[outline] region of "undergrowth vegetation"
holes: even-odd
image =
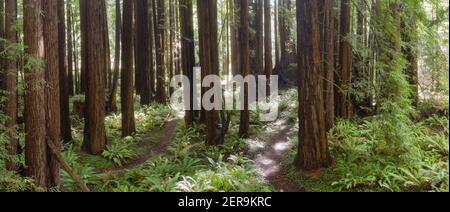
[[[384,191],[388,192],[409,191],[449,191],[449,154],[449,127],[448,117],[442,117],[434,116],[420,122],[413,124],[401,130],[401,134],[396,137],[392,137],[392,132],[386,132],[383,127],[390,124],[376,117],[369,118],[357,123],[353,123],[346,121],[338,121],[335,128],[329,134],[332,154],[336,162],[331,168],[323,170],[318,174],[299,172],[290,168],[288,175],[292,180],[309,191]],[[296,152],[291,152],[285,159],[286,164],[293,160]],[[394,147],[400,142],[389,139],[402,138],[400,146]]]

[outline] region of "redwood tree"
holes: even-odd
[[[336,83],[338,87],[337,93],[336,104],[336,116],[346,119],[350,119],[352,111],[351,106],[350,92],[352,73],[351,66],[352,68],[352,54],[351,45],[348,40],[348,36],[350,35],[351,31],[350,22],[351,24],[351,17],[350,0],[341,0],[340,38],[340,42],[339,65],[340,65]]]
[[[121,99],[122,121],[122,136],[129,136],[135,132],[134,108],[133,91],[133,49],[132,34],[133,5],[133,1],[124,1],[123,8],[123,15],[122,40],[122,61],[121,84]]]
[[[271,13],[271,7],[270,0],[264,0],[264,62],[264,75],[266,76],[267,80],[267,90],[266,94],[269,94],[269,88],[270,82],[269,80],[272,73],[273,64],[272,59],[272,42]]]
[[[323,100],[323,70],[321,65],[320,44],[321,40],[319,18],[319,7],[320,1],[312,0],[305,0],[303,1],[297,1],[297,33],[298,51],[299,85],[298,89],[299,97],[299,137],[298,154],[295,163],[298,168],[307,170],[326,167],[331,163],[326,134],[324,105]]]
[[[136,83],[136,87],[139,87],[141,98],[141,105],[150,105],[152,95],[150,85],[150,68],[152,64],[151,61],[153,60],[151,50],[149,43],[153,38],[150,35],[151,26],[149,23],[149,4],[148,0],[136,0],[136,7],[135,11],[136,15],[135,24],[136,24],[135,28],[136,50]]]
[[[166,21],[165,14],[165,1],[157,1],[156,5],[157,9],[156,11],[157,13],[156,21],[157,25],[156,36],[156,55],[157,75],[156,100],[160,103],[166,103],[167,94],[165,86],[166,69],[165,66],[165,25]]]
[[[17,124],[18,108],[18,75],[17,62],[15,58],[7,58],[4,62],[4,68],[5,72],[4,77],[5,93],[6,97],[5,108],[5,114],[8,118],[5,122],[5,127],[8,131],[9,144],[8,149],[8,153],[11,157],[18,153],[18,142],[15,131],[15,128]],[[5,9],[5,37],[8,42],[13,43],[17,43],[17,32],[16,28],[17,16],[17,0],[6,0]],[[7,170],[13,171],[14,170],[18,170],[18,165],[11,161],[7,161],[6,166]]]
[[[210,75],[218,75],[219,73],[218,37],[217,16],[217,0],[198,0],[198,14],[200,31],[199,29],[200,49],[200,63],[205,76]],[[217,145],[222,143],[223,141],[219,127],[219,116],[218,111],[214,110],[205,111],[206,134],[206,141],[208,145]],[[206,87],[207,90],[213,87]]]
[[[193,17],[193,5],[191,0],[186,1],[181,1],[179,7],[180,14],[181,42],[181,50],[182,66],[183,74],[188,77],[191,84],[190,89],[188,92],[190,100],[190,109],[186,110],[185,121],[187,126],[192,126],[195,120],[195,114],[193,110],[193,95],[194,91],[193,82],[194,76],[195,54],[194,34]]]
[[[72,141],[70,117],[69,96],[69,89],[68,91],[69,81],[66,67],[66,61],[65,52],[66,48],[65,43],[66,38],[65,33],[65,24],[64,19],[65,21],[64,6],[64,1],[58,1],[58,34],[59,38],[57,46],[58,46],[58,52],[59,58],[58,56],[59,78],[59,84],[60,96],[59,94],[60,102],[60,116],[61,122],[60,124],[62,140],[66,142],[70,142]]]
[[[106,79],[105,74],[107,70],[107,65],[106,56],[107,52],[105,39],[107,37],[101,33],[105,33],[104,27],[100,27],[105,23],[105,4],[104,0],[98,0],[94,1],[88,0],[84,0],[85,7],[86,21],[84,24],[87,24],[85,34],[86,42],[87,51],[84,59],[86,63],[85,71],[86,77],[86,100],[85,123],[84,138],[83,149],[90,154],[100,154],[103,150],[106,144],[106,133],[104,124],[105,112],[105,99]]]
[[[46,125],[46,136],[47,142],[53,143],[56,148],[60,148],[61,144],[60,111],[60,92],[59,75],[61,62],[60,57],[64,57],[64,52],[61,56],[60,46],[58,45],[60,42],[64,42],[63,37],[59,37],[59,28],[58,24],[59,12],[60,7],[64,8],[64,1],[52,0],[42,0],[44,8],[43,20],[44,32],[45,66],[45,81]],[[50,187],[54,187],[59,185],[59,163],[49,148],[48,153],[48,162],[49,176],[48,182]],[[53,48],[57,45],[59,48]],[[64,60],[63,62],[63,68],[64,66]]]
[[[45,88],[41,83],[45,81],[45,77],[42,64],[36,62],[44,59],[44,48],[43,23],[41,13],[42,9],[42,2],[34,0],[24,0],[23,4],[24,26],[24,44],[28,47],[24,50],[27,55],[25,63],[27,68],[25,71],[25,102],[24,106],[25,138],[25,161],[26,167],[25,174],[30,177],[33,177],[36,186],[44,188],[47,188],[48,172],[46,136],[46,127],[45,123],[46,117],[45,92]]]
[[[250,74],[250,64],[249,33],[249,7],[248,0],[241,0],[240,5],[240,27],[239,29],[240,33],[241,63],[242,61],[240,74],[245,78]],[[244,102],[241,102],[241,104],[244,104],[244,110],[241,111],[240,122],[239,135],[244,138],[248,137],[250,113],[249,112],[248,85],[249,84],[245,83],[244,88],[244,94],[240,94],[244,96]]]

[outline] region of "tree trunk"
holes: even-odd
[[[324,97],[326,117],[326,125],[327,131],[334,127],[335,121],[335,104],[334,100],[335,96],[334,87],[335,70],[334,66],[335,62],[335,22],[333,9],[334,7],[334,0],[323,0],[323,11],[321,20],[323,25],[322,30],[323,40],[324,38],[323,45],[324,51],[323,66],[325,75],[324,86],[325,95]]]
[[[341,8],[340,41],[339,66],[340,64],[339,73],[337,77],[336,76],[338,89],[337,95],[336,108],[336,116],[342,118],[346,119],[350,119],[352,115],[350,92],[351,84],[352,73],[351,69],[352,57],[352,52],[351,45],[348,40],[348,36],[350,35],[351,31],[350,22],[351,24],[351,17],[350,0],[342,0],[341,4]]]
[[[193,110],[194,88],[193,80],[194,78],[195,54],[194,34],[193,17],[193,8],[192,1],[180,1],[179,7],[181,23],[180,21],[181,35],[181,44],[182,66],[183,74],[188,77],[191,85],[189,89],[190,107],[185,113],[185,118],[186,126],[189,127],[193,126],[195,119],[195,114]]]
[[[47,188],[48,172],[46,134],[46,128],[45,123],[46,117],[45,106],[45,86],[41,85],[45,78],[44,71],[32,61],[30,57],[27,57],[25,63],[30,65],[29,69],[25,71],[25,106],[24,111],[25,131],[26,135],[25,140],[25,152],[26,176],[33,177],[36,187]],[[31,0],[24,0],[23,4],[24,18],[24,43],[27,47],[24,52],[28,55],[38,59],[44,59],[44,47],[43,26],[41,14],[42,8],[41,1]]]
[[[86,76],[87,80],[86,87],[86,99],[85,122],[84,140],[83,149],[90,154],[98,155],[102,152],[106,144],[106,133],[104,124],[105,112],[105,101],[106,79],[105,75],[107,68],[106,54],[107,54],[105,38],[106,38],[104,29],[100,26],[105,23],[105,5],[103,0],[91,1],[84,0],[86,5],[86,20],[87,26],[85,26],[87,30],[86,37],[87,46],[92,47],[87,49],[86,60]]]
[[[157,36],[156,43],[156,51],[157,73],[157,81],[156,98],[157,102],[164,104],[166,103],[167,96],[166,95],[165,80],[166,76],[165,59],[165,25],[166,21],[165,14],[165,1],[157,1],[157,25],[156,38]]]
[[[74,92],[73,71],[73,47],[72,20],[72,13],[71,4],[72,4],[71,0],[67,0],[67,58],[68,64],[67,62],[68,79],[67,84],[68,88],[68,92],[70,96],[73,96],[75,92]]]
[[[200,50],[201,54],[200,61],[203,72],[205,76],[210,75],[219,75],[219,66],[218,43],[217,11],[217,0],[199,0],[198,3],[199,30],[200,35],[199,35],[201,46]],[[208,111],[205,110],[206,136],[206,143],[209,145],[218,145],[223,143],[219,127],[219,112],[213,109]],[[208,90],[213,87],[207,87],[204,89]]]
[[[136,49],[137,47],[136,56],[136,75],[139,80],[135,82],[140,84],[136,87],[140,88],[141,99],[140,100],[141,105],[149,105],[151,102],[150,75],[150,61],[152,60],[152,56],[151,49],[149,49],[149,42],[152,38],[149,35],[149,19],[148,21],[149,13],[149,5],[148,0],[136,0],[136,34]]]
[[[5,11],[5,2],[4,0],[0,0],[0,38],[4,39],[5,37],[5,15],[4,17]],[[5,62],[3,58],[4,57],[0,58],[0,88],[1,90],[5,89],[5,81],[6,79],[4,66]],[[0,45],[0,52],[3,52],[5,47],[4,46],[3,42],[1,42]],[[3,98],[3,94],[0,94],[0,98]],[[0,104],[0,109],[4,110],[3,109]]]
[[[240,54],[242,63],[240,72],[242,77],[246,78],[250,73],[250,61],[249,57],[250,53],[249,44],[249,19],[248,0],[241,0],[240,7],[240,44],[241,52]],[[248,88],[249,84],[245,83],[244,88],[244,102],[241,104],[244,104],[244,110],[241,111],[240,120],[240,124],[239,133],[240,137],[245,138],[249,137],[249,122],[250,116],[249,109]]]
[[[264,55],[265,62],[264,65],[264,76],[265,74],[267,80],[267,84],[266,95],[269,95],[270,89],[270,77],[272,74],[273,63],[272,60],[273,60],[272,55],[272,40],[271,13],[271,9],[270,0],[264,0]]]
[[[323,100],[323,71],[321,65],[320,46],[319,1],[311,0],[306,0],[302,1],[297,1],[297,31],[299,51],[298,54],[298,64],[300,75],[299,80],[299,139],[298,154],[295,163],[298,168],[308,170],[326,167],[330,164],[330,158],[326,134],[324,105]]]
[[[68,79],[66,65],[66,46],[65,26],[64,1],[58,1],[58,34],[59,38],[58,43],[58,50],[59,58],[58,56],[59,64],[59,88],[60,96],[59,94],[60,114],[60,127],[61,139],[66,142],[72,142],[72,135],[70,119],[69,95],[68,88]],[[55,48],[53,46],[48,48]],[[58,145],[55,143],[56,147]]]
[[[87,2],[90,0],[79,0],[80,14],[80,21],[81,43],[81,59],[80,80],[80,90],[82,94],[86,94],[86,86],[87,62],[88,60],[87,55],[88,51],[87,40],[87,27],[88,23],[87,21],[88,17],[87,12]]]
[[[135,131],[134,109],[133,90],[133,52],[132,35],[133,3],[132,1],[124,1],[123,8],[123,15],[122,40],[122,61],[121,84],[121,89],[122,131],[122,136],[124,137],[132,135]],[[137,1],[138,3],[143,1]],[[146,9],[145,7],[140,9]]]
[[[120,0],[115,0],[115,10],[116,14],[115,27],[115,47],[114,66],[114,70],[111,88],[111,91],[109,95],[108,106],[108,112],[116,112],[117,110],[117,92],[120,72],[121,48],[121,36],[122,24],[121,5]]]
[[[59,152],[61,147],[60,106],[60,89],[59,74],[61,66],[61,59],[64,68],[64,47],[62,50],[63,54],[61,56],[61,47],[64,46],[64,37],[58,37],[60,30],[59,20],[64,20],[64,15],[60,13],[64,11],[64,2],[55,0],[41,0],[44,7],[43,21],[44,31],[45,70],[45,78],[46,84],[45,88],[46,116],[46,139],[53,144]],[[49,154],[47,159],[48,163],[49,173],[48,185],[51,187],[56,187],[60,184],[59,173],[59,163],[53,154]],[[59,46],[59,48],[54,48],[55,46]],[[50,153],[50,149],[46,151]],[[64,26],[64,21],[62,23]]]
[[[9,156],[14,156],[18,154],[18,141],[17,134],[15,128],[17,124],[18,110],[18,76],[17,61],[18,57],[13,59],[5,59],[5,66],[4,68],[5,72],[4,79],[6,100],[5,107],[5,114],[8,118],[5,122],[5,127],[8,133],[7,134],[9,139],[8,152]],[[5,14],[5,39],[12,43],[17,43],[17,32],[16,28],[17,18],[17,0],[6,0],[5,9],[6,13]],[[7,170],[12,171],[16,171],[19,169],[19,165],[11,161],[7,161],[6,166]]]

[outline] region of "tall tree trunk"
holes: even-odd
[[[279,29],[279,3],[277,3],[281,0],[275,0],[274,5],[274,31],[275,53],[275,67],[279,67],[280,55]]]
[[[200,50],[201,52],[200,63],[205,76],[210,75],[219,75],[219,66],[218,43],[217,11],[217,0],[198,0],[198,8],[199,26],[201,30],[199,30],[201,47]],[[221,136],[221,131],[219,128],[219,115],[217,110],[211,109],[213,110],[205,111],[206,134],[206,143],[209,145],[215,145],[222,144],[223,140]],[[213,86],[204,88],[207,90]],[[222,98],[216,96],[213,98]]]
[[[106,56],[107,54],[105,38],[106,38],[104,29],[100,26],[105,23],[105,7],[104,0],[99,0],[95,1],[85,0],[87,25],[85,26],[87,30],[86,37],[87,46],[92,47],[87,49],[86,60],[86,72],[85,72],[87,80],[86,87],[86,101],[84,138],[83,149],[88,153],[96,155],[101,154],[106,144],[106,133],[104,124],[105,112],[105,101],[106,79],[105,74],[107,70],[107,65]]]
[[[119,0],[115,0],[115,10],[116,14],[115,27],[115,47],[114,66],[114,70],[111,88],[111,91],[109,95],[108,106],[108,112],[116,112],[117,110],[117,94],[120,71],[121,49],[121,36],[122,24],[121,1]]]
[[[131,1],[124,1],[123,6],[123,15],[122,40],[122,61],[121,84],[122,126],[122,136],[124,137],[132,135],[135,131],[134,109],[133,92],[133,49],[132,36],[133,2]],[[143,1],[137,1],[138,3]],[[146,9],[145,7],[140,9]],[[143,5],[138,5],[141,7]]]
[[[351,25],[351,17],[350,0],[342,0],[341,4],[341,8],[340,39],[340,44],[339,63],[340,67],[338,76],[336,77],[337,81],[338,90],[337,94],[336,109],[336,116],[342,118],[346,119],[350,119],[352,115],[350,92],[352,73],[351,68],[352,58],[352,54],[351,45],[348,40],[351,30],[350,23]]]
[[[240,41],[241,55],[240,53],[242,64],[240,73],[244,78],[248,76],[250,71],[250,61],[249,54],[250,56],[249,41],[249,17],[248,0],[241,0],[240,7]],[[250,116],[249,109],[248,88],[249,84],[245,83],[244,88],[244,110],[241,111],[240,120],[240,124],[239,133],[240,137],[245,138],[249,137],[249,122]]]
[[[174,50],[175,32],[175,22],[174,15],[175,17],[174,10],[174,2],[173,0],[169,0],[169,31],[168,29],[169,35],[169,80],[171,80],[174,75]],[[170,87],[169,90],[170,96],[174,92],[172,87]]]
[[[150,76],[150,68],[149,64],[151,59],[151,49],[149,49],[149,42],[152,38],[149,35],[149,23],[148,19],[149,15],[149,5],[148,0],[136,0],[136,34],[136,49],[137,47],[136,56],[136,75],[139,80],[135,82],[141,84],[139,85],[141,97],[140,102],[143,105],[149,105],[151,101]]]
[[[61,146],[60,107],[60,89],[59,74],[61,70],[61,63],[64,68],[64,48],[60,49],[64,46],[64,36],[59,37],[61,31],[60,27],[64,24],[64,2],[55,0],[42,0],[42,4],[44,8],[43,20],[45,61],[45,80],[46,84],[45,88],[46,116],[46,136],[47,142],[52,142],[59,152]],[[48,186],[52,187],[56,187],[60,184],[59,173],[59,163],[50,149],[47,149],[48,154],[48,158],[47,158],[49,170],[48,181]],[[58,46],[58,49],[53,47]]]
[[[80,80],[80,86],[81,92],[79,93],[86,94],[86,84],[87,64],[88,59],[87,56],[88,51],[87,40],[87,27],[88,23],[87,21],[88,17],[87,12],[87,2],[90,0],[79,0],[80,14],[80,21],[81,43],[81,59]]]
[[[72,142],[72,135],[70,119],[69,95],[68,88],[68,79],[66,61],[66,49],[65,22],[64,1],[58,1],[58,33],[59,39],[57,44],[58,48],[59,72],[59,88],[60,96],[59,94],[60,114],[60,127],[61,139],[66,142]],[[56,143],[55,146],[59,147]],[[54,47],[48,47],[53,49]]]
[[[295,163],[298,168],[307,170],[327,167],[330,163],[330,158],[326,134],[324,105],[323,100],[323,71],[321,66],[320,45],[319,2],[315,0],[305,0],[303,1],[297,1],[297,31],[299,52],[298,53],[298,65],[300,74],[299,83],[299,120],[299,139],[298,154]]]
[[[188,77],[191,85],[188,92],[189,94],[190,102],[189,109],[186,110],[185,115],[185,121],[187,127],[193,126],[195,120],[194,106],[193,102],[194,96],[194,86],[193,81],[194,77],[195,55],[194,33],[193,18],[193,5],[192,1],[180,1],[179,9],[181,22],[180,21],[181,37],[181,44],[182,66],[183,74]]]
[[[26,176],[33,177],[36,186],[43,188],[47,188],[48,172],[46,134],[46,128],[45,123],[46,117],[45,106],[45,86],[41,85],[45,78],[43,68],[30,61],[32,57],[27,57],[25,63],[31,65],[25,72],[25,107],[24,111],[25,127],[25,152]],[[38,59],[44,59],[44,47],[43,26],[41,14],[42,8],[41,1],[31,0],[24,0],[23,4],[24,18],[24,43],[27,47],[24,52],[28,55]]]
[[[4,0],[0,0],[0,38],[4,39],[5,37],[5,2]],[[6,79],[4,65],[5,62],[3,57],[1,58],[0,59],[0,88],[1,90],[5,89],[5,81]],[[3,42],[1,43],[0,44],[0,52],[3,52],[5,47],[4,46]],[[0,98],[3,97],[3,94],[0,94]],[[0,104],[0,109],[4,110],[2,109]]]
[[[73,47],[72,20],[72,8],[71,4],[72,4],[71,0],[67,0],[67,51],[67,58],[68,64],[67,62],[68,79],[67,84],[68,88],[68,92],[70,96],[73,96],[75,92],[74,92],[73,71]]]
[[[157,1],[157,25],[156,38],[157,36],[156,43],[156,51],[157,73],[157,79],[156,98],[157,102],[162,103],[166,103],[167,96],[166,95],[165,80],[166,76],[165,57],[165,25],[166,21],[165,14],[165,1]]]
[[[17,59],[15,58],[13,59],[6,59],[4,68],[5,72],[4,79],[6,99],[5,108],[5,114],[8,118],[5,122],[5,128],[7,129],[9,141],[8,149],[8,153],[10,156],[14,156],[18,154],[18,142],[17,133],[15,132],[15,128],[17,124],[18,110],[18,78]],[[6,0],[5,9],[5,39],[12,43],[17,43],[17,32],[16,28],[17,18],[17,0]],[[20,166],[12,161],[7,161],[6,166],[7,170],[13,171],[17,171]]]
[[[271,20],[272,22],[271,15],[271,1],[269,0],[264,0],[264,55],[264,61],[265,59],[264,68],[264,74],[266,77],[267,81],[267,85],[266,94],[269,95],[270,87],[270,77],[272,74],[273,63],[272,60],[273,60],[272,53],[272,31]]]
[[[335,121],[335,93],[334,89],[335,85],[334,83],[335,73],[335,36],[335,22],[333,9],[335,0],[323,0],[323,11],[321,20],[323,25],[322,30],[323,40],[324,38],[323,45],[324,51],[323,66],[325,75],[324,86],[325,95],[324,97],[326,117],[326,125],[327,131],[334,127]]]

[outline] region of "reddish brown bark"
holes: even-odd
[[[24,43],[27,47],[24,52],[30,57],[27,57],[25,63],[30,64],[29,69],[25,71],[25,104],[24,113],[25,131],[26,135],[25,140],[25,160],[26,168],[25,172],[26,176],[33,177],[36,186],[43,188],[47,188],[48,172],[46,134],[46,129],[45,122],[46,118],[45,111],[45,86],[41,85],[45,78],[44,72],[41,66],[37,66],[32,60],[39,59],[44,60],[44,48],[43,25],[41,14],[42,8],[41,1],[31,0],[24,0]]]
[[[122,61],[121,84],[121,95],[122,129],[122,136],[126,137],[132,135],[135,131],[134,109],[133,90],[133,51],[132,34],[133,5],[133,1],[125,1],[123,5],[123,15],[122,40]]]
[[[242,64],[240,73],[244,78],[250,74],[250,64],[249,33],[249,27],[248,18],[249,20],[248,0],[241,0],[240,7],[240,43],[241,53],[240,53]],[[249,121],[250,117],[249,108],[248,89],[249,84],[245,83],[244,88],[244,110],[241,111],[240,119],[240,123],[239,134],[242,138],[247,138],[249,135]]]
[[[91,1],[85,0],[87,26],[85,26],[87,30],[85,35],[88,48],[86,54],[86,78],[86,100],[85,125],[83,149],[87,152],[94,155],[101,154],[106,144],[106,133],[104,124],[105,110],[105,99],[106,79],[105,74],[107,70],[107,65],[106,56],[107,52],[104,31],[103,27],[98,27],[105,23],[105,5],[103,0]]]
[[[299,79],[299,139],[298,154],[295,163],[298,168],[307,170],[327,167],[330,163],[330,158],[326,134],[325,121],[325,114],[323,100],[323,72],[321,64],[320,46],[319,11],[319,1],[313,0],[306,0],[302,1],[297,1],[297,31],[299,51],[298,54],[298,65],[300,74]]]
[[[4,76],[5,93],[6,97],[5,108],[5,114],[8,118],[5,122],[5,127],[8,131],[9,144],[8,147],[8,154],[11,156],[17,155],[18,151],[18,143],[16,130],[18,111],[18,78],[17,61],[14,59],[5,59],[4,66],[5,73]],[[17,43],[17,31],[15,27],[17,20],[17,0],[7,0],[5,3],[5,39],[12,43]],[[6,166],[7,170],[14,171],[18,171],[19,165],[11,161],[7,161]]]

